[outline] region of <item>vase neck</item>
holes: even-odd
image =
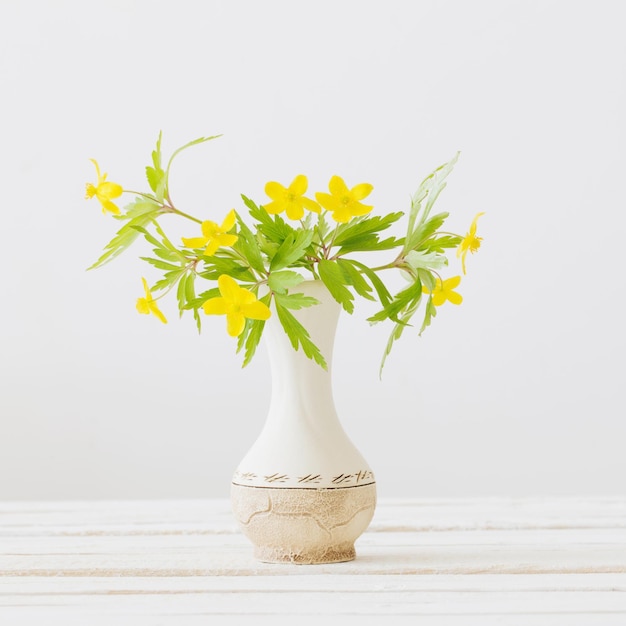
[[[295,351],[275,312],[266,325],[266,338],[272,377],[272,396],[270,416],[285,416],[285,412],[278,407],[291,406],[291,418],[295,413],[310,416],[314,411],[316,420],[337,420],[332,395],[331,368],[334,340],[341,307],[332,297],[321,281],[306,281],[295,288],[295,292],[316,298],[320,304],[292,312],[309,334],[313,342],[320,350],[326,361],[328,369],[324,370],[320,365],[306,356],[301,347]]]

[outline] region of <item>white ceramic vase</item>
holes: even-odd
[[[376,502],[374,473],[343,430],[334,405],[331,380],[332,349],[340,308],[321,281],[305,281],[292,290],[317,298],[321,304],[293,312],[322,352],[328,364],[328,372],[306,357],[301,350],[295,351],[275,314],[267,322],[264,335],[269,354],[272,378],[272,394],[268,416],[262,432],[235,472],[231,492],[233,511],[244,533],[254,543],[256,559],[266,562],[327,563],[352,560],[355,556],[354,542],[368,526],[373,516]]]

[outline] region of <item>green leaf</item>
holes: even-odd
[[[334,243],[335,246],[346,246],[350,244],[351,240],[365,235],[377,233],[388,228],[395,222],[401,218],[404,214],[403,212],[396,212],[381,216],[376,216],[359,220],[353,220],[347,224],[339,227]]]
[[[418,270],[418,275],[423,285],[431,292],[435,289],[436,283],[436,279],[432,272],[426,269],[420,268]]]
[[[153,250],[156,255],[162,259],[169,262],[177,264],[186,263],[190,260],[178,252],[174,252],[164,247],[161,248],[154,248]]]
[[[296,272],[287,270],[276,272],[271,272],[269,276],[268,284],[271,290],[279,294],[286,294],[290,287],[293,287],[301,283],[304,279],[301,275]]]
[[[304,258],[305,252],[311,244],[313,235],[312,231],[300,230],[292,232],[288,235],[278,249],[276,253],[271,261],[270,266],[271,271],[279,270],[289,266]]]
[[[192,271],[187,274],[185,285],[185,299],[187,302],[195,300],[195,284],[194,286],[196,276],[195,272]]]
[[[258,230],[268,239],[272,242],[278,245],[282,244],[288,235],[294,232],[294,229],[290,226],[278,215],[270,216],[264,208],[256,205],[253,201],[242,194],[241,196],[244,203],[249,209],[249,213],[253,220],[258,223]]]
[[[393,301],[376,314],[368,319],[369,322],[376,323],[387,319],[391,319],[397,323],[404,324],[398,317],[403,313],[405,309],[410,308],[420,300],[422,296],[422,283],[417,277],[414,282],[408,287],[401,291],[394,297]]]
[[[412,199],[412,203],[408,221],[407,234],[405,240],[404,252],[408,252],[413,246],[412,236],[417,229],[428,219],[429,213],[435,201],[446,185],[445,179],[453,169],[458,159],[460,153],[458,152],[453,158],[439,167],[423,180]]]
[[[427,252],[412,250],[406,254],[405,260],[407,264],[414,269],[423,268],[441,269],[449,264],[446,256],[435,252]]]
[[[207,300],[217,297],[220,297],[220,293],[219,288],[216,287],[205,291],[198,295],[193,299],[188,299],[187,304],[185,308],[198,310]]]
[[[320,365],[323,369],[327,370],[327,365],[325,360],[318,348],[312,341],[308,332],[288,310],[277,302],[276,307],[277,314],[282,325],[294,349],[297,350],[301,347],[306,356]]]
[[[160,212],[161,208],[156,202],[155,200],[143,199],[138,199],[124,207],[125,213],[118,216],[114,216],[115,219],[122,220],[131,220],[135,218],[149,213]]]
[[[146,166],[146,176],[151,189],[155,194],[159,202],[162,202],[165,194],[165,172],[162,168],[161,163],[161,146],[162,132],[160,132],[157,141],[155,150],[152,153],[152,166]]]
[[[390,353],[395,342],[399,339],[406,328],[410,325],[410,321],[422,302],[422,287],[421,282],[418,277],[413,285],[402,292],[407,294],[412,293],[414,297],[406,303],[400,316],[393,328],[386,345],[379,371],[379,376],[382,377],[382,373],[386,360]]]
[[[301,293],[297,293],[293,294],[275,294],[275,298],[278,303],[286,308],[294,310],[298,310],[319,304],[319,300],[313,297],[305,295]]]
[[[404,244],[404,239],[399,239],[392,237],[383,240],[379,240],[378,235],[372,234],[367,234],[352,238],[341,247],[338,254],[342,255],[351,252],[381,251],[384,250],[394,249]]]
[[[373,270],[364,264],[351,259],[350,262],[356,267],[361,270],[361,272],[367,276],[377,293],[380,302],[383,307],[387,305],[393,298],[382,281]]]
[[[261,320],[255,320],[247,319],[245,328],[238,346],[237,353],[245,346],[245,356],[242,367],[246,367],[252,359],[260,342],[265,325],[265,321]],[[269,307],[271,299],[271,294],[268,294],[259,300]]]
[[[423,242],[422,243],[419,248],[421,250],[444,253],[446,249],[457,248],[462,241],[462,237],[455,235],[441,235],[443,236],[434,237]]]
[[[217,280],[221,274],[227,274],[239,281],[250,282],[255,282],[256,278],[247,266],[243,265],[241,260],[221,255],[225,253],[221,251],[219,255],[217,254],[210,257],[202,257],[205,269],[199,273],[200,277],[210,280]]]
[[[323,258],[318,264],[318,269],[320,277],[328,289],[335,300],[340,303],[345,310],[351,314],[354,310],[354,295],[346,286],[348,282],[345,275],[337,263]]]
[[[433,318],[437,315],[437,311],[435,306],[432,300],[432,296],[428,298],[426,305],[424,317],[422,326],[419,333],[421,335],[428,326],[430,326],[432,318]]]
[[[172,287],[181,277],[186,271],[186,267],[182,267],[178,269],[166,272],[161,280],[157,281],[157,282],[152,290],[159,291],[168,288]]]
[[[137,215],[120,228],[113,239],[104,247],[104,252],[95,263],[91,265],[88,269],[89,270],[99,267],[109,262],[118,256],[132,245],[140,233],[137,227],[143,228],[155,219],[159,214],[160,210],[158,206],[154,204],[155,208],[151,211],[146,211]]]
[[[178,283],[177,292],[177,298],[179,310],[181,316],[187,304],[186,295],[186,283],[187,275],[182,273]]]
[[[406,243],[406,249],[418,249],[420,245],[438,230],[442,226],[449,215],[448,211],[436,215],[427,220],[417,227]]]
[[[150,257],[140,257],[140,259],[147,262],[156,268],[165,271],[180,270],[182,266],[168,263],[159,259],[155,259]]]
[[[244,256],[250,267],[264,275],[266,270],[258,243],[252,232],[241,218],[237,212],[236,214],[239,232],[237,241],[232,248]]]
[[[376,300],[372,295],[372,288],[363,277],[357,266],[355,266],[351,260],[345,259],[338,259],[337,263],[349,282],[360,296],[370,300]]]

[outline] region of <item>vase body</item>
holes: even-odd
[[[334,405],[331,380],[332,349],[340,308],[321,281],[305,281],[292,291],[316,297],[320,304],[292,312],[308,332],[328,363],[327,372],[300,350],[295,352],[275,313],[266,324],[264,335],[269,355],[272,379],[271,402],[264,429],[234,473],[231,490],[233,511],[244,533],[254,543],[256,559],[267,562],[324,563],[347,561],[355,557],[354,542],[368,526],[373,516],[376,502],[376,490],[373,472],[343,430]]]

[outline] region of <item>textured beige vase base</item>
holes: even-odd
[[[367,528],[373,516],[376,504],[376,484],[355,487],[331,489],[307,489],[251,487],[233,484],[231,490],[231,500],[234,514],[244,533],[252,542],[255,547],[254,555],[260,561],[274,563],[318,564],[348,561],[356,557],[354,542]]]

